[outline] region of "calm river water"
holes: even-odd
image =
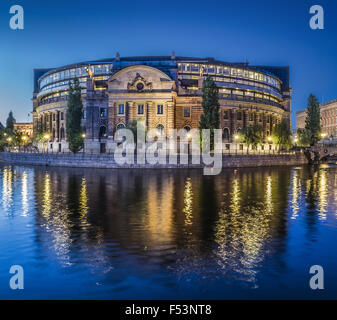
[[[290,167],[225,170],[216,177],[204,176],[200,170],[103,170],[10,166],[0,163],[0,299],[197,299],[324,298],[337,298],[337,167],[325,165],[318,167]],[[12,291],[9,287],[9,270],[12,265],[20,265],[24,268],[25,289]],[[325,290],[310,290],[310,266],[319,264],[324,268]]]

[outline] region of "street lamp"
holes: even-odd
[[[236,145],[236,153],[237,155],[238,147],[237,143],[239,139],[239,135],[235,135],[234,138]]]
[[[321,133],[321,137],[324,139],[327,135],[326,133]]]

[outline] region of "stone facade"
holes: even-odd
[[[0,153],[0,161],[27,165],[39,165],[61,167],[94,168],[103,168],[107,169],[120,168],[126,168],[130,169],[135,168],[147,169],[164,168],[193,168],[200,169],[204,168],[205,164],[192,164],[190,159],[188,164],[160,164],[151,165],[151,164],[129,164],[120,165],[115,162],[114,156],[106,154],[66,154],[12,153],[2,152],[4,153]],[[261,167],[295,165],[304,165],[309,162],[303,153],[298,153],[280,154],[277,153],[269,155],[239,155],[223,156],[222,161],[222,168]]]
[[[228,63],[209,58],[193,58],[177,57],[173,54],[167,57],[138,57],[122,58],[118,55],[113,59],[78,64],[50,70],[35,70],[35,89],[33,99],[34,128],[41,127],[49,139],[40,145],[40,149],[47,151],[58,152],[68,151],[66,136],[67,82],[76,76],[80,79],[84,109],[82,124],[85,135],[85,153],[106,153],[117,145],[113,138],[117,129],[125,127],[133,120],[141,121],[147,130],[155,129],[167,136],[170,129],[189,129],[198,128],[202,109],[202,83],[206,76],[211,75],[219,88],[220,116],[220,127],[223,131],[224,143],[235,144],[235,134],[247,126],[255,123],[263,126],[265,139],[271,134],[274,126],[284,118],[290,122],[291,102],[291,91],[289,81],[289,69],[285,67],[250,66],[246,63]]]

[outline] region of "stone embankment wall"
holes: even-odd
[[[190,159],[188,164],[179,164],[179,156],[178,159],[178,164],[169,164],[167,159],[166,164],[136,164],[138,163],[121,165],[117,164],[114,158],[114,155],[102,154],[53,154],[31,153],[14,153],[0,152],[0,162],[29,165],[49,166],[68,167],[106,168],[204,168],[205,166],[201,158],[201,164],[192,164]],[[301,165],[309,163],[303,153],[290,153],[288,154],[252,155],[223,155],[223,168],[256,167],[260,167],[294,165]]]

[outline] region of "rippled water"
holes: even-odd
[[[134,299],[255,298],[337,298],[337,167],[299,167],[227,170],[215,177],[205,176],[198,170],[99,170],[8,166],[1,164],[0,169],[0,299]],[[13,265],[22,265],[25,271],[25,290],[15,292],[9,288],[9,268]],[[322,265],[325,272],[325,290],[314,291],[309,288],[309,267],[316,264]]]

